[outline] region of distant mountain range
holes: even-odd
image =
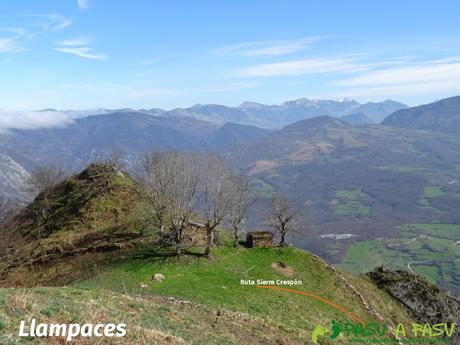
[[[38,165],[45,164],[57,165],[68,170],[80,169],[102,154],[111,152],[114,148],[119,150],[128,162],[132,162],[142,153],[150,150],[167,149],[175,149],[187,151],[196,151],[215,150],[239,143],[243,143],[257,139],[271,132],[271,130],[240,124],[228,122],[220,126],[214,123],[202,121],[192,117],[176,117],[159,115],[153,116],[142,111],[120,110],[113,113],[94,115],[77,118],[67,126],[60,127],[24,130],[12,129],[0,134],[0,150],[5,158],[0,161],[0,170],[3,174],[4,183],[0,178],[0,191],[11,192],[13,184],[10,177],[12,168],[30,170]]]
[[[132,160],[141,153],[153,149],[175,148],[181,150],[220,150],[237,144],[249,144],[269,135],[269,141],[295,126],[301,126],[302,122],[292,124],[293,122],[326,115],[332,118],[341,118],[337,123],[365,126],[376,123],[385,115],[396,109],[384,122],[386,126],[409,128],[445,129],[451,131],[455,126],[457,104],[460,98],[456,97],[424,106],[409,108],[403,104],[388,100],[383,102],[360,104],[353,100],[346,99],[341,101],[300,99],[270,106],[252,102],[245,102],[236,108],[219,105],[197,105],[189,108],[166,111],[157,108],[140,110],[126,109],[111,110],[101,109],[87,112],[73,111],[66,112],[74,119],[71,124],[61,127],[24,130],[13,129],[0,133],[0,151],[3,155],[0,168],[3,178],[0,182],[0,191],[11,194],[26,176],[27,171],[40,164],[55,164],[70,170],[81,168],[100,154],[118,148],[128,160]],[[270,130],[247,124],[253,122],[264,124],[268,127],[276,127],[290,122],[281,132]],[[371,132],[376,130],[366,128],[362,131]],[[274,141],[267,146],[280,144]],[[310,126],[318,120],[306,123]],[[443,112],[443,107],[447,107],[447,113]],[[46,108],[47,112],[56,110]],[[12,170],[19,171],[12,175]]]
[[[104,115],[116,113],[134,113],[157,116],[164,118],[178,119],[183,118],[190,118],[220,126],[228,122],[272,129],[278,129],[294,122],[319,116],[341,117],[353,124],[381,123],[385,117],[397,110],[409,108],[404,104],[390,100],[379,102],[370,102],[361,104],[352,99],[334,100],[325,100],[301,98],[296,100],[288,101],[278,105],[267,105],[254,102],[243,102],[240,106],[236,107],[214,104],[198,104],[188,108],[178,108],[170,110],[165,110],[158,108],[136,110],[131,108],[117,109],[100,109],[80,111],[69,110],[64,112],[72,118],[79,118],[92,115]],[[49,108],[40,111],[48,112],[57,110]]]
[[[346,99],[338,101],[330,100],[312,100],[305,98],[286,102],[279,105],[268,105],[252,102],[245,102],[237,107],[230,107],[219,105],[196,105],[190,108],[179,108],[160,114],[166,117],[190,117],[205,121],[221,124],[229,122],[252,125],[269,128],[280,128],[291,123],[301,120],[324,115],[335,117],[339,117],[352,114],[362,114],[370,119],[370,123],[379,123],[388,115],[397,110],[407,108],[407,105],[390,100],[377,103],[368,102],[370,103],[361,104],[354,100]]]

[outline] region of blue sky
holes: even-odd
[[[361,102],[394,99],[413,105],[430,102],[436,99],[460,94],[460,1],[268,1],[237,1],[73,0],[5,0],[0,2],[0,110],[33,110],[51,107],[61,109],[117,108],[122,107],[145,108],[160,107],[168,109],[202,103],[237,105],[246,100],[272,104],[302,97],[313,98],[354,98]]]

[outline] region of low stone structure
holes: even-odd
[[[269,231],[254,231],[249,233],[248,232],[246,241],[247,247],[252,248],[256,248],[254,247],[261,248],[272,247],[273,245],[273,233]]]
[[[197,247],[203,247],[206,243],[207,237],[205,225],[201,223],[196,221],[190,220],[184,233],[184,245],[192,247],[196,246]]]

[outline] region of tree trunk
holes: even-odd
[[[212,227],[208,225],[206,225],[206,229],[207,239],[206,243],[205,254],[204,252],[205,257],[210,258],[211,256],[211,248],[214,242],[214,232]]]
[[[235,244],[234,242],[234,247],[237,248],[239,247],[240,236],[239,235],[239,228],[236,226],[234,226],[234,238]]]
[[[281,232],[281,237],[279,246],[280,245],[281,247],[285,246],[285,233],[283,232]]]
[[[175,240],[176,250],[175,254],[178,256],[181,256],[182,254],[182,229],[180,228],[175,230]]]

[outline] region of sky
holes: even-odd
[[[299,98],[343,99],[350,98],[363,102],[393,99],[413,106],[460,94],[460,1],[452,1],[367,1],[307,1],[235,0],[231,1],[79,0],[0,0],[0,115],[13,111],[32,111],[47,108],[61,109],[132,108],[171,108],[211,103],[235,106],[247,100],[273,105]]]

